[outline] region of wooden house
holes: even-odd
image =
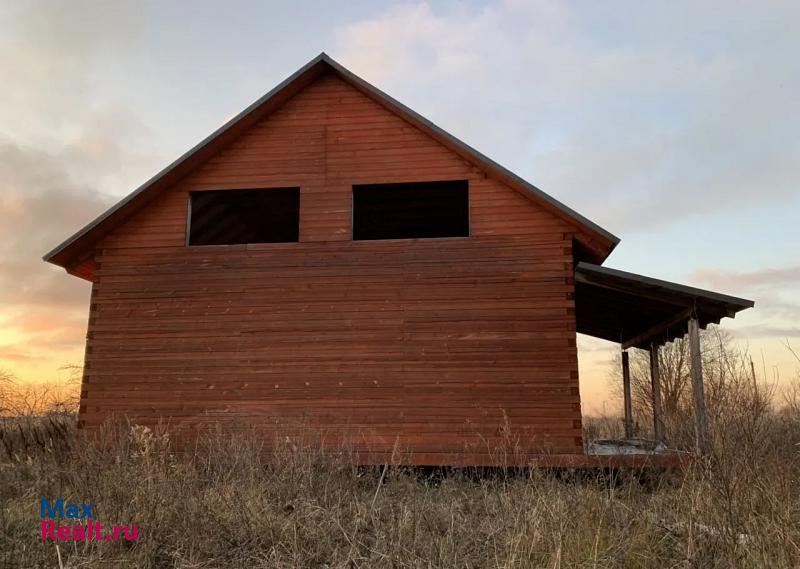
[[[92,284],[79,426],[90,431],[115,416],[146,425],[164,422],[180,433],[220,424],[229,429],[256,428],[268,438],[295,423],[321,435],[326,444],[348,446],[365,462],[466,465],[526,464],[546,456],[555,463],[571,464],[583,456],[576,332],[649,349],[750,306],[752,302],[600,267],[619,239],[457,139],[321,54],[127,197],[44,257]]]

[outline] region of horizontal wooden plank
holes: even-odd
[[[95,256],[81,419],[89,430],[114,416],[153,426],[165,420],[179,432],[196,433],[222,425],[230,431],[257,427],[267,439],[294,421],[326,432],[328,445],[351,445],[377,458],[400,447],[420,452],[420,460],[476,462],[495,460],[490,453],[514,439],[525,448],[573,454],[581,451],[580,404],[577,374],[571,244],[573,227],[492,178],[338,79],[321,77],[106,237]],[[470,237],[352,242],[352,184],[464,179],[469,183]],[[299,186],[300,190],[300,243],[185,247],[189,191]]]

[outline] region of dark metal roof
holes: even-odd
[[[321,53],[289,77],[122,200],[45,255],[44,260],[64,267],[77,263],[93,244],[135,210],[154,197],[159,190],[175,182],[214,153],[219,145],[227,143],[256,121],[260,120],[327,70],[331,70],[348,82],[378,102],[415,124],[466,159],[478,164],[487,171],[539,202],[548,205],[557,213],[574,224],[587,235],[585,244],[594,249],[598,260],[603,260],[620,241],[617,237],[495,162],[357,76],[336,62],[325,53]]]
[[[723,317],[734,317],[737,312],[754,306],[754,301],[583,262],[576,266],[575,272],[577,332],[621,343],[632,339],[664,323],[670,324],[655,338],[658,343],[668,342],[686,333],[686,321],[690,313],[697,318],[702,329],[711,324],[718,324]],[[687,314],[686,318],[674,319],[682,313]]]

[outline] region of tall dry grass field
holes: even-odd
[[[669,474],[479,471],[435,473],[393,467],[371,470],[352,467],[347,452],[325,453],[313,448],[296,448],[285,440],[269,451],[257,436],[216,434],[202,437],[190,451],[178,452],[166,435],[129,425],[110,426],[94,444],[75,436],[74,419],[68,415],[40,415],[4,420],[0,432],[0,567],[307,568],[368,568],[689,567],[800,567],[800,398],[765,390],[747,381],[728,386],[725,405],[712,404],[712,455]],[[138,525],[138,541],[56,543],[40,540],[40,498],[93,502],[98,522]],[[679,412],[670,418],[671,443],[677,447],[691,445],[691,423]],[[617,421],[587,421],[587,436],[603,436],[620,427]]]
[[[800,427],[797,416],[773,414],[750,432],[751,425],[743,422],[734,447],[726,447],[729,437],[715,437],[715,452],[707,462],[697,462],[681,474],[598,478],[545,472],[503,473],[454,472],[442,477],[390,467],[387,471],[357,469],[349,464],[347,454],[334,455],[286,446],[267,452],[255,437],[207,437],[187,454],[173,451],[167,438],[139,429],[108,429],[100,445],[75,442],[71,434],[38,434],[39,441],[4,456],[0,472],[2,503],[0,515],[0,567],[60,567],[90,567],[630,567],[796,567],[800,562],[800,515],[798,446]],[[39,498],[93,501],[98,521],[139,525],[139,541],[60,543],[40,541]],[[40,423],[22,428],[55,428]]]

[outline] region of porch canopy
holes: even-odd
[[[704,329],[710,324],[718,324],[723,317],[734,317],[737,312],[755,306],[753,301],[587,263],[579,262],[575,270],[576,318],[577,332],[615,342],[620,343],[623,349],[633,347],[649,349],[651,343],[662,344],[683,336],[688,330],[688,321],[695,316],[700,328]]]
[[[580,261],[575,270],[576,332],[620,343],[622,350],[622,367],[626,439],[637,436],[633,421],[628,348],[648,349],[650,353],[654,443],[657,447],[667,444],[661,408],[658,347],[689,333],[689,343],[695,423],[695,442],[698,453],[708,453],[708,422],[706,418],[699,329],[718,323],[725,317],[734,317],[737,312],[755,306],[753,301],[608,268]]]

